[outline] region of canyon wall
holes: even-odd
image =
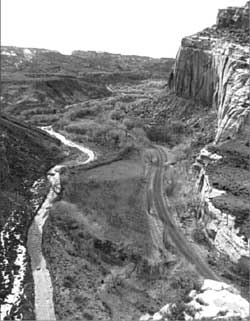
[[[250,150],[249,146],[250,140],[250,121],[249,88],[250,84],[249,71],[249,9],[250,1],[242,8],[230,7],[219,11],[216,25],[196,34],[183,39],[178,54],[170,82],[170,86],[178,96],[193,100],[215,110],[217,114],[217,126],[215,130],[213,144],[204,148],[197,159],[195,168],[199,171],[198,185],[203,203],[200,220],[203,224],[205,232],[220,253],[230,258],[231,261],[237,263],[249,256],[247,242],[249,235],[249,215],[250,207],[249,203],[250,191]]]
[[[197,171],[197,187],[201,197],[201,210],[198,218],[208,239],[214,246],[218,255],[226,259],[234,268],[234,277],[248,277],[249,265],[249,251],[247,242],[249,238],[250,220],[249,221],[250,205],[250,113],[249,89],[250,85],[249,68],[249,13],[250,1],[243,8],[231,7],[219,10],[216,25],[196,34],[183,39],[177,55],[175,65],[169,78],[168,84],[178,97],[185,98],[205,107],[204,110],[216,112],[217,118],[213,142],[203,147],[196,159],[194,167]],[[177,314],[182,310],[184,320],[219,319],[229,320],[234,319],[247,320],[249,313],[249,304],[233,286],[225,283],[204,279],[201,289],[190,291],[188,303],[183,303],[179,306],[169,303],[153,315],[147,313],[141,317],[139,321],[166,321],[176,319]],[[215,127],[211,121],[210,128]]]

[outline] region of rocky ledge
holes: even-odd
[[[193,290],[189,293],[188,302],[177,308],[176,304],[167,304],[158,312],[153,315],[147,314],[143,315],[138,321],[166,321],[175,320],[174,316],[182,311],[182,316],[181,320],[223,320],[247,320],[249,307],[247,300],[243,299],[235,288],[225,283],[214,281],[209,279],[205,279],[200,290]]]

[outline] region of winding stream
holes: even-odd
[[[47,268],[45,259],[42,253],[42,239],[43,227],[48,215],[48,211],[52,206],[54,201],[61,190],[60,177],[60,169],[66,165],[56,165],[49,171],[47,176],[51,186],[46,198],[44,202],[38,211],[29,230],[28,235],[27,247],[31,260],[32,271],[34,282],[35,304],[35,310],[36,320],[56,320],[53,301],[53,288],[49,272]],[[51,126],[47,127],[42,127],[41,129],[60,140],[65,145],[76,148],[88,156],[86,160],[80,163],[85,164],[94,160],[95,156],[91,150],[69,140],[59,133],[55,132]]]

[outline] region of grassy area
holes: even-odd
[[[136,264],[139,258],[146,257],[150,254],[150,239],[148,233],[149,229],[147,219],[144,212],[143,197],[145,182],[143,175],[143,167],[139,158],[114,162],[109,165],[103,165],[80,171],[74,174],[66,174],[62,179],[63,193],[62,200],[54,205],[45,230],[44,245],[45,254],[52,275],[55,294],[55,304],[58,317],[67,320],[80,319],[89,314],[93,319],[99,317],[103,320],[111,320],[110,309],[106,306],[102,297],[104,282],[114,268],[125,268],[129,264]],[[135,306],[132,311],[139,317],[140,311]],[[114,295],[119,298],[119,294],[111,293],[110,297]],[[112,309],[120,309],[112,305]],[[111,288],[116,291],[110,283]]]
[[[71,176],[70,174],[61,179],[64,187],[64,199],[75,204],[92,220],[100,221],[100,225],[104,221],[110,228],[105,237],[118,234],[122,241],[130,239],[129,231],[133,230],[138,233],[143,235],[147,230],[147,224],[143,210],[143,205],[142,201],[144,188],[146,183],[143,177],[143,167],[139,160],[122,160],[110,164],[79,172]],[[143,237],[141,245],[146,251],[147,246]],[[139,226],[136,222],[140,222]],[[138,243],[136,247],[140,247]]]
[[[100,318],[105,321],[113,319],[131,321],[138,318],[145,312],[155,313],[167,302],[180,302],[180,298],[185,298],[188,292],[197,286],[197,275],[193,268],[181,259],[171,250],[161,254],[157,263],[151,259],[152,252],[151,225],[146,214],[144,200],[147,183],[144,173],[144,165],[139,154],[134,152],[126,154],[124,158],[110,163],[95,163],[65,171],[62,178],[63,193],[60,201],[54,204],[45,228],[43,247],[52,277],[57,317],[66,320],[80,320],[87,315],[94,320]],[[163,236],[159,234],[159,239]]]

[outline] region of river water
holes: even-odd
[[[56,320],[55,316],[53,300],[53,288],[49,272],[47,268],[45,259],[42,253],[42,236],[44,224],[48,216],[49,210],[52,206],[54,201],[61,190],[60,177],[60,170],[65,165],[57,165],[49,171],[47,176],[51,186],[48,194],[45,200],[34,219],[32,224],[29,230],[27,243],[29,254],[31,258],[32,272],[34,281],[35,303],[35,308],[36,320]],[[63,144],[77,149],[87,155],[87,159],[80,164],[85,164],[94,160],[95,155],[91,150],[81,145],[71,141],[61,134],[54,131],[51,126],[40,128],[52,136],[60,140]]]
[[[59,164],[50,169],[47,175],[47,178],[50,184],[50,189],[45,200],[35,216],[28,232],[27,244],[27,248],[31,261],[32,273],[34,282],[35,310],[36,320],[56,320],[53,301],[53,289],[49,271],[47,268],[46,261],[42,252],[42,241],[43,227],[49,214],[49,210],[52,206],[54,202],[61,190],[60,175],[60,170],[67,165]],[[15,264],[17,268],[15,275],[13,272],[13,284],[11,292],[1,305],[0,318],[1,320],[9,314],[13,306],[17,306],[20,302],[23,292],[23,284],[26,268],[27,261],[25,260],[26,252],[26,247],[21,244],[17,248],[17,258]],[[52,136],[60,140],[63,144],[77,149],[86,155],[86,159],[81,162],[76,165],[85,164],[94,160],[95,156],[91,150],[77,143],[71,141],[61,134],[54,131],[51,126],[42,127],[40,128]],[[1,232],[0,239],[3,249],[7,248],[7,243],[10,236],[17,239],[20,237],[14,233],[15,226],[11,227],[13,219],[11,215],[5,227]],[[35,196],[38,192],[41,181],[39,178],[33,185],[31,190]],[[4,276],[4,272],[3,276],[7,283],[8,281],[8,275]],[[34,208],[39,205],[33,204]]]

